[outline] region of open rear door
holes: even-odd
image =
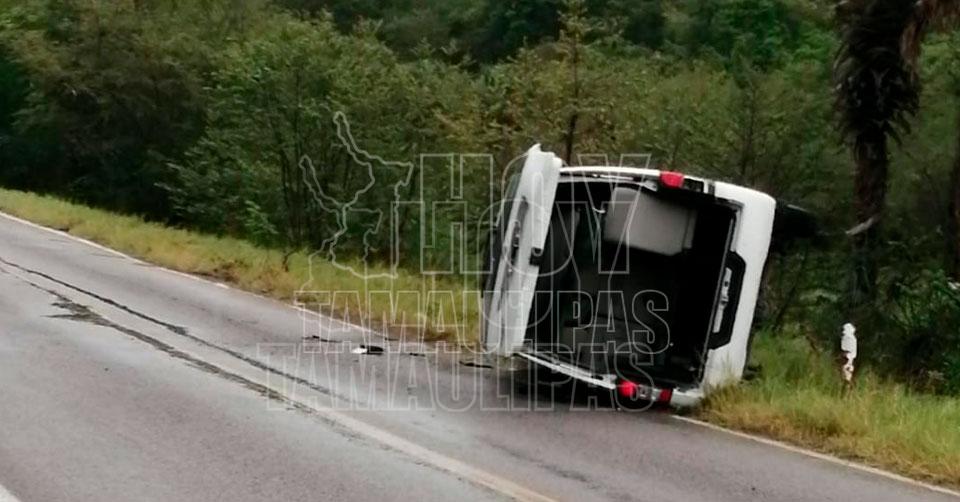
[[[489,265],[491,274],[485,286],[483,301],[483,343],[487,352],[510,356],[522,346],[532,305],[546,238],[553,209],[562,161],[552,153],[541,151],[540,146],[536,145],[527,152],[524,167],[501,208],[500,221],[493,237]]]

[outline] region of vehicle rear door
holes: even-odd
[[[502,204],[497,227],[491,241],[490,255],[487,264],[489,275],[484,286],[482,332],[483,345],[487,352],[507,356],[511,355],[521,348],[527,328],[545,243],[553,210],[562,161],[552,153],[542,151],[538,144],[527,152],[522,170],[513,182]]]

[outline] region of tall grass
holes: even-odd
[[[867,369],[860,372],[852,389],[846,390],[840,381],[839,364],[829,355],[816,352],[803,338],[786,333],[777,334],[760,333],[754,345],[753,360],[761,365],[761,375],[754,380],[721,390],[711,395],[699,413],[706,420],[737,429],[757,433],[931,481],[960,487],[960,398],[917,393]]]
[[[859,373],[854,389],[845,391],[839,380],[839,364],[826,354],[816,352],[802,337],[789,333],[760,333],[754,345],[753,360],[762,366],[761,375],[754,380],[714,392],[697,414],[703,419],[740,430],[762,434],[939,483],[960,486],[960,398],[920,394],[868,370]],[[311,260],[306,253],[293,253],[285,263],[282,251],[261,248],[241,240],[199,234],[85,207],[49,197],[0,189],[0,211],[79,236],[171,269],[217,278],[247,290],[291,301],[296,291],[363,291],[367,290],[421,292],[420,298],[430,298],[429,292],[463,293],[464,284],[436,280],[401,271],[394,280],[362,280],[324,260]],[[356,316],[358,309],[376,318],[393,309],[404,325],[426,317],[427,334],[451,339],[450,319],[460,326],[461,343],[474,343],[479,319],[475,301],[462,310],[440,302],[448,294],[434,297],[435,301],[416,301],[415,296],[398,294],[394,305],[386,297],[362,297],[360,307],[344,305],[333,313],[343,316]],[[444,318],[446,327],[430,320]]]

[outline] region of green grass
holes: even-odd
[[[120,215],[71,203],[57,198],[10,190],[0,189],[0,211],[98,243],[152,263],[179,271],[212,278],[246,290],[285,301],[293,300],[295,295],[310,308],[334,314],[367,327],[387,330],[399,336],[455,340],[464,345],[475,344],[479,332],[477,302],[463,283],[451,279],[427,277],[401,270],[392,278],[363,279],[322,259],[311,259],[308,253],[300,252],[290,255],[284,264],[284,253],[279,250],[262,248],[240,239],[207,235],[148,222],[136,217]],[[386,267],[368,270],[373,276],[390,273]],[[359,270],[360,263],[345,263]],[[336,292],[305,295],[303,292]]]
[[[775,336],[761,332],[754,345],[753,359],[762,365],[760,378],[713,393],[698,414],[702,419],[736,429],[760,434],[894,471],[916,478],[947,485],[960,486],[960,398],[918,393],[867,370],[857,376],[855,386],[847,393],[839,380],[839,365],[828,356],[814,352],[803,338],[786,333]]]
[[[697,413],[699,417],[714,423],[786,441],[938,483],[960,487],[960,398],[927,395],[912,391],[868,371],[859,375],[855,389],[846,394],[839,382],[837,365],[826,355],[815,353],[801,337],[784,332],[775,337],[761,332],[754,347],[754,360],[763,366],[760,378],[715,392]],[[0,189],[0,211],[90,240],[171,269],[215,278],[241,288],[283,300],[291,300],[297,290],[334,291],[365,291],[370,290],[420,292],[421,298],[432,292],[449,291],[458,296],[465,290],[463,284],[433,280],[402,271],[395,280],[364,281],[322,260],[312,260],[304,253],[293,254],[284,268],[282,251],[260,248],[242,240],[210,236],[172,228],[77,205],[54,198]],[[477,302],[459,310],[448,303],[423,305],[410,295],[400,295],[394,307],[383,296],[361,300],[361,304],[334,305],[334,313],[355,320],[359,310],[382,319],[381,313],[396,309],[391,321],[372,323],[376,327],[396,330],[396,324],[424,324],[430,337],[450,339],[456,335],[463,344],[475,343],[478,330]]]

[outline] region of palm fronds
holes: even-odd
[[[879,137],[899,139],[900,134],[909,131],[909,118],[916,113],[919,105],[919,80],[913,66],[905,60],[902,41],[905,30],[914,24],[915,0],[846,0],[838,4],[837,11],[841,32],[841,46],[835,61],[834,71],[836,87],[836,108],[839,114],[840,127],[844,138],[851,142],[857,159],[871,159],[884,152],[877,152],[875,142]]]

